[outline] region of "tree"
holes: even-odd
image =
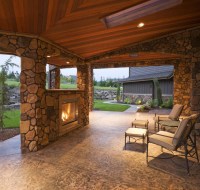
[[[157,99],[158,105],[159,106],[161,106],[163,102],[162,99],[162,93],[159,83],[158,79],[153,79],[154,87],[154,92],[156,101]]]
[[[5,113],[6,110],[4,106],[7,102],[8,104],[9,99],[8,94],[8,84],[7,86],[6,81],[8,77],[9,66],[10,67],[17,66],[17,65],[11,62],[14,56],[10,56],[5,62],[4,64],[0,66],[0,126],[1,132],[4,126],[4,118],[6,118]]]
[[[96,86],[97,86],[97,82],[94,76],[93,79],[93,85]]]
[[[120,96],[120,90],[121,84],[119,82],[117,85],[117,102],[120,102],[121,97]]]

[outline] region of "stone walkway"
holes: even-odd
[[[181,167],[185,162],[183,158],[165,159],[166,160],[150,158],[150,168],[146,164],[145,155],[141,141],[128,145],[126,150],[124,150],[124,133],[127,128],[131,126],[131,121],[136,118],[141,119],[149,119],[151,130],[153,126],[152,114],[140,113],[131,113],[109,112],[93,111],[90,115],[90,125],[86,127],[78,129],[64,136],[44,149],[34,153],[9,155],[5,156],[0,156],[0,177],[1,181],[0,186],[1,190],[54,190],[110,190],[133,190],[137,189],[141,190],[146,189],[154,190],[161,189],[165,190],[167,189],[176,190],[180,189],[195,190],[200,189],[200,166],[194,162],[190,176],[187,175],[185,169]],[[161,153],[160,147],[154,145],[150,145],[150,154],[154,156],[165,156],[169,153]],[[200,142],[198,137],[198,150],[200,154]]]

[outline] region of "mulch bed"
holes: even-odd
[[[0,131],[0,141],[3,141],[13,137],[19,134],[20,130],[19,132],[19,128],[5,128],[7,129],[2,129],[4,130]]]

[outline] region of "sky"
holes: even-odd
[[[94,69],[94,72],[93,70],[95,80],[100,81],[102,76],[103,79],[116,78],[127,78],[129,73],[129,71],[128,67],[124,68],[117,68],[99,69]],[[12,61],[12,62],[17,64],[19,67],[16,67],[10,68],[10,71],[16,72],[16,71],[20,72],[21,68],[20,70],[20,65],[21,61],[20,57],[15,56]],[[73,68],[71,69],[61,69],[61,73],[64,75],[76,75],[77,71],[77,69]],[[0,54],[0,65],[4,64],[6,60],[11,56],[9,55],[4,55]]]

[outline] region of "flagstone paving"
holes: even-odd
[[[146,156],[142,145],[142,141],[127,145],[127,150],[124,150],[124,133],[131,125],[131,121],[135,119],[149,119],[151,130],[153,127],[152,114],[142,113],[132,113],[110,112],[93,111],[90,115],[90,125],[86,127],[78,129],[62,137],[57,141],[37,152],[23,154],[17,153],[13,155],[0,156],[0,177],[1,181],[0,186],[0,190],[8,190],[12,189],[19,190],[40,190],[55,190],[59,189],[74,190],[83,190],[87,189],[108,190],[106,189],[122,190],[127,189],[131,190],[136,189],[189,189],[193,190],[200,189],[200,166],[196,162],[191,169],[191,175],[188,176],[185,169],[181,167],[185,163],[183,158],[164,159],[158,159],[150,158],[150,167],[147,167],[145,157]],[[168,156],[168,152],[162,153],[159,146],[154,145],[150,145],[150,154],[156,156]],[[200,153],[200,142],[198,136],[198,150]]]

